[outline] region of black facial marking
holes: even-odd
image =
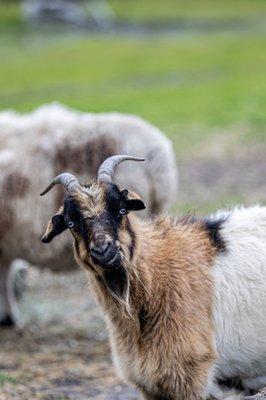
[[[135,232],[134,232],[128,219],[127,219],[126,223],[126,227],[127,231],[130,236],[131,240],[131,242],[129,246],[130,259],[134,258],[133,257],[136,243],[136,237]]]
[[[122,209],[126,209],[126,202],[123,195],[121,193],[118,188],[115,184],[110,184],[106,192],[106,204],[107,210],[110,216],[112,216],[116,218],[118,222],[121,222],[121,214],[118,212]]]
[[[88,228],[85,222],[80,209],[77,203],[71,196],[66,196],[64,202],[64,211],[65,221],[68,226],[70,222],[73,222],[74,226],[73,225],[73,230],[80,234],[86,244],[88,240]]]
[[[118,240],[118,230],[120,226],[123,217],[120,213],[120,209],[126,209],[126,203],[124,198],[118,188],[115,184],[109,184],[106,193],[106,213],[103,214],[102,218],[106,218],[106,223],[111,231],[114,240]]]
[[[213,244],[217,249],[220,253],[226,250],[226,245],[220,231],[224,222],[227,220],[227,216],[216,220],[212,219],[208,219],[208,218],[204,219],[204,226],[206,230],[209,235],[210,239]]]

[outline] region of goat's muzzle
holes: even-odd
[[[107,238],[102,235],[100,235],[90,243],[89,250],[92,261],[96,264],[103,268],[107,269],[111,269],[119,267],[121,263],[121,254],[115,242]]]

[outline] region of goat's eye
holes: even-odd
[[[67,225],[68,225],[68,229],[69,227],[70,229],[74,227],[74,223],[71,221],[69,221]]]
[[[128,211],[124,208],[123,208],[119,210],[119,214],[121,215],[125,215],[127,212]]]

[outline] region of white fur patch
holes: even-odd
[[[5,166],[10,164],[14,158],[15,155],[13,151],[8,149],[7,149],[0,151],[0,164],[1,166]]]
[[[219,357],[216,368],[221,377],[238,377],[253,378],[266,375],[266,207],[255,206],[248,208],[236,208],[229,214],[229,218],[222,224],[221,234],[226,246],[226,251],[220,254],[217,258],[214,269],[215,289],[215,306],[214,311],[216,346]],[[216,215],[221,217],[221,212]]]

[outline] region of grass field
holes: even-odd
[[[82,33],[58,33],[54,31],[21,29],[22,24],[16,3],[1,3],[0,8],[0,22],[2,29],[0,40],[0,109],[13,108],[20,111],[27,111],[41,104],[56,100],[80,109],[100,112],[116,110],[121,112],[138,114],[156,124],[173,140],[179,159],[186,159],[201,148],[217,141],[227,143],[225,151],[231,152],[232,134],[235,138],[234,143],[265,143],[266,139],[266,51],[266,30],[262,28],[261,21],[266,21],[266,2],[262,0],[246,1],[172,1],[111,0],[110,3],[120,19],[134,21],[191,21],[211,22],[214,24],[222,19],[235,21],[236,26],[240,23],[241,29],[231,30],[186,30],[172,34],[124,35],[115,33],[107,35]]]
[[[209,20],[213,21],[230,20],[240,20],[254,18],[258,21],[262,18],[266,10],[265,0],[236,0],[232,2],[231,0],[125,0],[109,0],[108,2],[116,15],[118,19],[137,22],[144,21],[150,21],[154,22],[163,21],[170,21],[183,20],[187,21],[194,20]],[[0,21],[6,25],[15,25],[21,22],[20,8],[18,0],[2,0],[0,6],[1,11],[0,16]],[[97,0],[93,1],[97,4]]]

